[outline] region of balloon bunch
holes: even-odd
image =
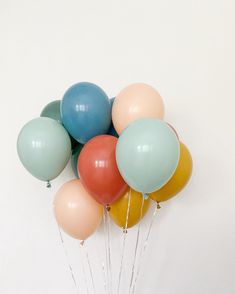
[[[105,208],[116,224],[124,229],[134,226],[146,214],[151,199],[157,202],[158,208],[160,202],[167,200],[182,190],[189,180],[192,170],[192,160],[189,150],[179,139],[177,134],[173,127],[164,121],[164,106],[161,96],[153,87],[143,83],[132,84],[125,88],[114,99],[109,99],[105,92],[95,84],[83,82],[74,85],[66,91],[61,101],[53,101],[44,108],[40,117],[32,120],[23,127],[18,137],[17,148],[20,159],[26,169],[34,176],[50,185],[50,181],[57,177],[66,166],[70,158],[72,167],[76,178],[64,184],[57,192],[54,203],[55,217],[60,227],[71,236],[80,240],[86,240],[97,228],[101,222]]]

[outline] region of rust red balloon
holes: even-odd
[[[116,150],[117,138],[113,136],[107,135],[101,135],[95,137],[86,143],[81,152],[79,157],[78,164],[78,172],[81,180],[84,186],[89,193],[95,198],[97,202],[104,205],[109,204],[113,202],[123,195],[128,187],[123,179],[120,174],[116,162],[116,155],[115,157]]]

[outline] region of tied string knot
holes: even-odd
[[[149,196],[148,194],[143,192],[142,194],[145,201],[146,200],[150,197]]]
[[[51,188],[51,184],[49,180],[48,180],[46,184],[46,186],[47,188]]]
[[[108,203],[105,207],[107,212],[109,212],[111,209],[110,205]]]

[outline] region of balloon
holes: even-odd
[[[123,131],[118,140],[116,152],[117,165],[122,176],[128,185],[135,190],[144,193],[151,193],[162,187],[172,176],[178,164],[179,156],[179,142],[173,130],[163,121],[155,119],[141,119],[132,123]]]
[[[117,96],[114,102],[112,110],[112,118],[114,126],[119,136],[123,130],[132,122],[138,119],[143,118],[155,118],[162,119],[164,115],[164,105],[161,97],[157,91],[152,87],[146,84],[142,83],[137,83],[128,86],[121,91]]]
[[[113,125],[113,122],[111,122],[111,124],[107,134],[114,136],[118,138],[119,137]],[[113,104],[115,97],[110,99],[111,109],[112,109]]]
[[[83,144],[95,136],[107,133],[111,123],[111,108],[108,96],[106,94],[101,88],[94,84],[86,82],[82,82],[74,85],[67,90],[63,97],[61,105],[61,110],[62,120],[65,127],[71,135],[73,137],[79,142]]]
[[[17,146],[18,155],[23,165],[32,175],[41,180],[45,181],[49,181],[57,177],[65,167],[70,158],[71,152],[71,145],[68,133],[66,131],[61,124],[52,119],[44,117],[40,117],[29,121],[22,129],[18,137]]]
[[[178,165],[176,170],[172,177],[162,188],[155,192],[148,195],[152,198],[152,199],[158,202],[161,202],[169,199],[174,196],[178,193],[185,187],[189,180],[191,176],[193,163],[192,158],[189,151],[185,145],[181,142],[180,143],[180,157]]]
[[[142,218],[141,215],[141,210],[143,198],[142,194],[137,192],[130,188],[124,195],[115,202],[114,203],[110,205],[110,216],[117,225],[123,229],[132,227],[133,226],[139,222],[145,215],[148,210],[150,202],[150,198],[144,200],[142,212]],[[129,196],[130,198],[130,204],[128,218],[128,222],[127,219],[128,206],[129,200]],[[126,225],[127,222],[127,227]]]
[[[66,183],[60,188],[55,197],[54,204],[54,212],[56,220],[59,226],[68,234],[74,238],[81,240],[85,240],[97,229],[100,224],[102,220],[103,212],[103,207],[96,202],[88,193],[84,188],[79,180],[75,179]]]
[[[125,183],[118,170],[115,157],[115,150],[117,142],[117,138],[109,135],[101,135],[92,139],[85,145],[80,154],[78,161],[78,171],[82,182],[84,186],[90,194],[92,196],[101,204],[105,205],[113,202],[123,195],[127,188],[127,184]]]
[[[62,124],[62,120],[60,112],[60,107],[61,101],[59,100],[55,100],[46,105],[43,109],[40,115],[42,117],[47,117],[53,119]]]
[[[84,145],[80,144],[78,144],[78,146],[73,150],[71,160],[71,164],[74,174],[78,179],[79,177],[77,169],[78,162],[78,158],[82,149]]]
[[[40,115],[42,117],[47,117],[53,119],[62,124],[62,120],[60,110],[61,101],[59,100],[55,100],[46,105],[43,109]],[[78,144],[78,143],[74,138],[70,136],[72,151]]]

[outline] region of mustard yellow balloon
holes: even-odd
[[[189,151],[185,145],[181,142],[180,143],[180,157],[178,165],[175,172],[170,180],[160,189],[154,192],[149,194],[150,198],[158,202],[166,201],[174,196],[178,193],[185,187],[191,176],[193,164],[191,155]]]
[[[110,205],[110,210],[109,212],[112,219],[118,226],[124,229],[126,227],[127,213],[128,209],[128,205],[129,195],[130,197],[130,204],[128,220],[127,224],[127,228],[129,228],[133,226],[139,222],[141,218],[141,212],[142,202],[143,197],[142,193],[137,192],[130,188],[124,195],[115,202]],[[142,216],[143,218],[149,208],[150,200],[150,199],[145,199],[147,200],[144,200],[142,212]]]

